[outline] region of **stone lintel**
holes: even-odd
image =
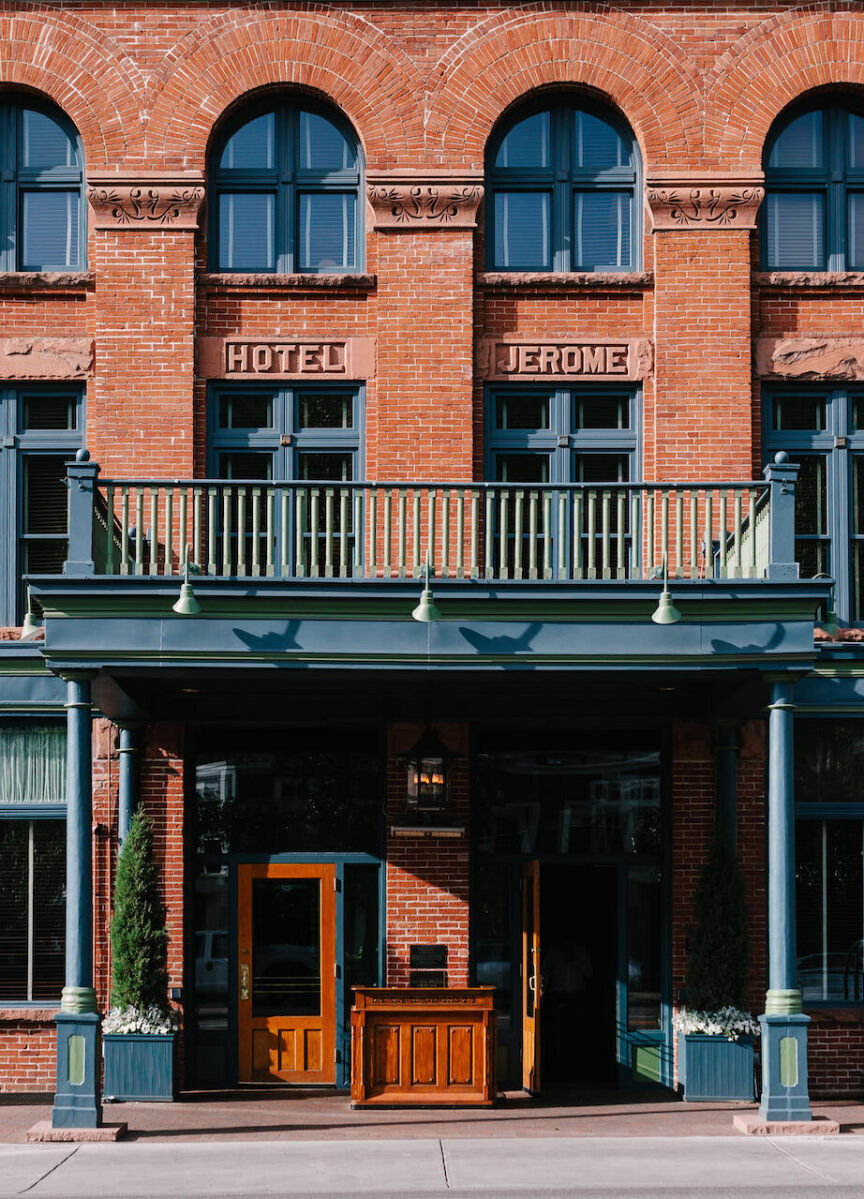
[[[776,338],[757,338],[754,349],[755,369],[758,378],[789,379],[799,381],[814,381],[833,380],[851,382],[864,380],[864,337],[825,337]]]
[[[463,172],[441,171],[400,171],[389,173],[373,173],[367,176],[367,198],[374,215],[374,228],[413,232],[424,230],[475,228],[478,208],[483,196],[482,176]]]
[[[669,172],[647,179],[647,204],[651,215],[653,231],[749,229],[755,228],[757,212],[764,197],[763,176],[725,173],[707,174],[703,171]]]
[[[92,369],[94,356],[93,340],[84,338],[27,336],[0,338],[0,380],[59,380],[80,379],[89,375]]]
[[[478,376],[491,381],[517,380],[521,382],[543,380],[557,382],[587,379],[597,381],[635,381],[649,378],[653,368],[653,346],[649,340],[641,338],[575,338],[569,339],[552,338],[533,341],[522,339],[484,339],[477,345],[476,362]]]
[[[196,230],[205,192],[203,175],[199,172],[124,172],[90,171],[87,177],[92,226],[96,229],[142,230],[163,228],[172,230]]]

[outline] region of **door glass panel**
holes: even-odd
[[[788,170],[807,169],[820,169],[823,164],[823,114],[820,109],[805,114],[790,123],[777,138],[770,153],[769,167]]]
[[[218,268],[228,270],[275,270],[275,196],[271,193],[240,193],[221,193],[218,198],[219,219]]]
[[[864,431],[864,396],[858,394],[851,396],[851,419],[853,432],[859,432]]]
[[[574,207],[573,220],[574,234],[573,263],[574,269],[627,268],[631,261],[631,213],[632,197],[630,192],[599,191],[574,192]]]
[[[379,978],[379,868],[373,865],[347,864],[345,868],[345,914],[344,945],[345,1011],[349,1012],[353,1003],[352,986],[376,986]]]
[[[852,583],[852,610],[849,617],[854,621],[859,621],[864,613],[864,540],[855,540],[852,544],[852,570],[853,574]]]
[[[75,268],[79,265],[80,191],[70,190],[23,191],[21,198],[23,233],[23,250],[22,269],[29,270]]]
[[[323,192],[319,193],[302,193],[299,198],[299,266],[301,270],[334,271],[354,269],[355,261],[355,224],[356,196],[352,193]]]
[[[272,478],[273,472],[273,454],[269,452],[241,451],[232,451],[219,453],[219,478],[225,479],[248,480],[268,480]]]
[[[573,482],[602,483],[625,482],[629,481],[629,454],[573,454]]]
[[[630,397],[626,395],[574,397],[574,427],[578,429],[626,429],[630,427]]]
[[[350,481],[353,476],[353,455],[349,452],[316,452],[304,451],[299,454],[299,478],[303,480],[316,481]]]
[[[273,428],[273,407],[274,399],[272,394],[252,393],[235,394],[230,393],[219,396],[219,428],[236,429]]]
[[[321,1010],[321,879],[252,879],[253,968],[252,973],[252,1017],[319,1015]]]
[[[773,398],[772,405],[772,426],[775,431],[804,431],[817,432],[826,430],[826,399],[824,395],[807,395],[784,394]]]
[[[504,269],[551,269],[550,240],[551,196],[545,192],[497,192],[494,196],[494,260],[497,267]]]
[[[68,514],[68,493],[65,483],[66,459],[61,457],[28,455],[24,460],[25,519],[23,533],[28,534],[65,534],[67,530]]]
[[[796,529],[800,534],[820,535],[825,534],[827,521],[827,462],[825,457],[813,455],[802,455],[800,459],[800,470],[795,494],[796,522]]]
[[[195,918],[195,960],[194,965],[196,1044],[195,1056],[196,1078],[199,1085],[225,1082],[228,1055],[229,953],[228,866],[201,863],[195,882],[194,906]],[[221,852],[221,842],[208,841],[199,847]]]
[[[274,169],[275,114],[271,112],[252,119],[239,128],[227,141],[220,162],[220,169],[252,170],[259,169]]]
[[[530,1019],[535,1015],[536,989],[534,955],[532,951],[534,947],[534,932],[536,925],[533,878],[529,875],[523,875],[523,902],[524,906],[523,927],[523,938],[525,943],[523,959],[525,1006],[524,1016]]]
[[[796,560],[799,564],[801,577],[811,579],[821,574],[831,575],[830,558],[830,547],[828,541],[807,541],[798,539],[796,543]]]
[[[543,453],[498,453],[496,457],[496,478],[501,482],[524,483],[545,483],[549,481],[550,471],[550,455]]]
[[[544,168],[550,165],[550,152],[551,114],[547,110],[528,117],[513,126],[501,143],[496,157],[495,166],[499,168]]]
[[[655,867],[631,871],[628,880],[628,970],[627,977],[628,993],[627,1008],[628,1030],[660,1029],[661,1025],[661,974],[662,966],[661,943],[661,885],[659,872]]]
[[[77,428],[77,398],[71,395],[33,394],[24,393],[21,403],[19,427],[21,431],[34,430],[73,430]]]
[[[353,428],[353,396],[349,394],[301,393],[298,399],[298,427],[303,428]]]
[[[497,396],[495,402],[495,421],[497,429],[548,429],[550,425],[550,397],[546,395],[518,394]]]

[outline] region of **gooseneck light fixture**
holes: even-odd
[[[39,633],[42,627],[37,620],[34,612],[30,588],[28,585],[27,592],[27,609],[21,631],[20,638],[21,641],[31,640]]]
[[[176,614],[193,616],[200,614],[202,608],[195,595],[192,586],[189,582],[189,560],[187,551],[185,556],[184,575],[184,580],[181,586],[178,600],[172,605],[172,609]]]
[[[668,588],[667,558],[664,553],[663,560],[663,587],[658,604],[651,616],[652,622],[661,625],[668,625],[676,623],[682,619],[682,615],[672,601],[671,594]]]
[[[412,611],[411,615],[414,620],[423,623],[435,622],[441,619],[440,611],[435,603],[430,584],[430,565],[428,557],[425,566],[425,582],[418,605]]]

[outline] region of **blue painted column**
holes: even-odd
[[[118,807],[118,847],[122,847],[129,830],[131,820],[137,805],[139,777],[139,759],[140,749],[138,728],[130,726],[120,726],[118,752],[119,760]]]
[[[65,978],[60,1010],[55,1019],[57,1026],[57,1060],[56,1089],[51,1125],[56,1128],[97,1128],[101,1123],[100,1081],[101,1069],[100,1024],[93,981],[92,810],[92,752],[91,675],[83,673],[66,675],[67,751],[66,949]]]
[[[768,806],[768,901],[769,983],[764,1014],[759,1018],[762,1029],[762,1094],[759,1113],[763,1121],[811,1121],[807,1065],[807,1027],[810,1019],[802,1013],[802,997],[797,985],[795,907],[794,782],[794,726],[793,681],[786,678],[773,679],[769,711]]]

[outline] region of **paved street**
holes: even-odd
[[[405,1195],[417,1199],[465,1196],[634,1196],[701,1195],[726,1199],[747,1195],[765,1199],[789,1195],[814,1198],[864,1196],[864,1137],[850,1135],[831,1138],[710,1138],[706,1137],[582,1138],[409,1139],[366,1141],[244,1141],[172,1144],[135,1142],[101,1145],[0,1145],[0,1196],[20,1195],[90,1199],[112,1196],[208,1197],[271,1196],[362,1197]]]

